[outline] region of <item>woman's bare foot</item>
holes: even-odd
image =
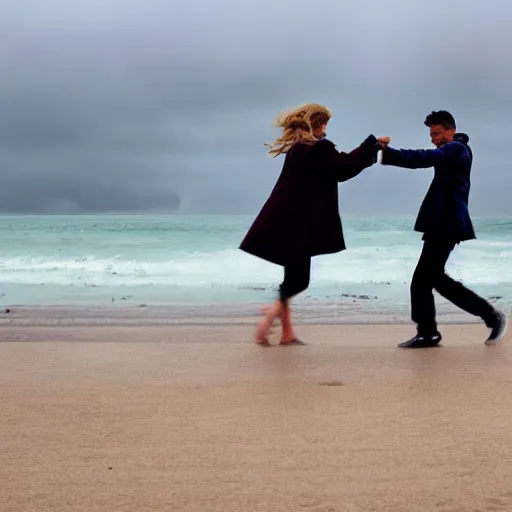
[[[258,339],[256,340],[256,344],[257,344],[261,346],[268,347],[266,346],[271,346],[270,341],[269,343],[268,338],[262,337],[264,338]]]
[[[268,316],[265,316],[260,322],[257,328],[256,333],[256,343],[262,345],[266,346],[270,344],[268,338],[273,322],[269,320]]]
[[[306,343],[301,340],[297,338],[295,338],[293,339],[285,340],[281,340],[279,344],[280,345],[285,346],[302,345],[306,345]]]

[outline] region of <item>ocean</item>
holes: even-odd
[[[198,308],[210,305],[225,307],[261,304],[275,299],[277,287],[282,279],[282,268],[241,252],[237,247],[255,216],[116,215],[86,216],[0,216],[0,294],[3,306],[163,306],[168,305]],[[403,311],[408,309],[410,280],[421,249],[421,235],[413,231],[414,216],[357,216],[343,215],[343,223],[348,250],[341,253],[313,258],[311,287],[295,301],[304,308],[310,306],[357,304],[366,311],[381,312]],[[507,308],[512,307],[512,218],[474,218],[478,239],[459,245],[448,262],[447,272],[482,295]]]

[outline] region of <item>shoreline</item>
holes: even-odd
[[[240,326],[256,324],[261,317],[261,303],[234,306],[216,305],[178,306],[174,305],[156,306],[82,306],[69,305],[37,306],[9,306],[0,311],[0,327],[44,326],[51,327],[65,326],[88,327],[116,326],[123,327],[152,326],[209,325],[220,326],[227,325]],[[295,325],[412,325],[408,310],[391,310],[379,312],[364,308],[359,304],[341,307],[337,305],[311,305],[295,304],[293,310]],[[462,311],[439,305],[437,317],[439,324],[455,324],[464,325],[481,323],[481,320]],[[504,312],[510,315],[510,309],[505,307]]]

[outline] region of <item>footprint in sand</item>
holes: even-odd
[[[344,386],[343,382],[336,380],[331,380],[333,381],[328,381],[319,383],[319,385],[323,386],[334,387]]]

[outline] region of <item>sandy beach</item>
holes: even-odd
[[[486,347],[483,343],[488,331],[481,324],[443,325],[444,347],[407,352],[395,346],[412,332],[411,325],[300,325],[300,333],[308,346],[259,348],[251,342],[253,326],[248,322],[234,325],[216,324],[161,326],[48,326],[0,325],[0,503],[2,512],[218,511],[393,512],[474,512],[512,510],[510,463],[512,459],[512,347],[509,334],[498,346]]]

